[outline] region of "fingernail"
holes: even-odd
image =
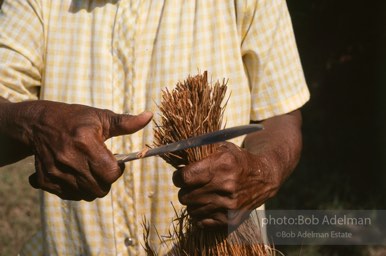
[[[144,110],[146,111],[141,112],[140,115],[143,114],[147,114],[148,113],[152,114],[152,112],[150,111]]]
[[[149,116],[153,116],[153,113],[150,111],[144,111],[138,115]]]

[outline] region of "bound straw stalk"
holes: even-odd
[[[227,89],[227,82],[225,78],[220,84],[219,80],[213,84],[208,83],[207,71],[193,77],[189,76],[184,82],[179,82],[172,91],[165,89],[162,93],[162,99],[159,107],[161,114],[161,119],[154,129],[155,135],[154,145],[158,146],[221,129],[223,121],[224,112],[227,102],[223,103]],[[231,232],[216,230],[208,230],[197,228],[185,209],[181,212],[176,212],[176,220],[171,236],[176,238],[174,245],[170,249],[170,255],[216,256],[231,255],[237,256],[246,255],[272,255],[273,251],[270,247],[262,243],[260,229],[256,221],[249,219],[245,220],[237,229]],[[204,158],[216,150],[216,144],[212,144],[167,154],[160,156],[176,169]],[[145,244],[144,248],[149,255],[157,255],[148,242],[150,226],[145,224],[146,235],[144,233]]]

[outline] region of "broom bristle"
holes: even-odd
[[[184,82],[177,83],[176,88],[171,92],[166,89],[162,92],[162,104],[158,106],[162,114],[160,122],[155,124],[156,128],[154,131],[155,138],[153,142],[155,146],[160,146],[191,137],[203,134],[221,129],[224,111],[226,104],[221,105],[225,96],[227,87],[225,79],[221,84],[218,80],[213,86],[208,86],[207,75],[207,71],[202,74],[193,77],[189,76]],[[197,147],[160,156],[167,162],[176,168],[200,160],[214,152],[215,145],[205,145],[207,146]]]
[[[154,135],[155,133],[154,146],[159,146],[175,142],[180,140],[218,130],[222,128],[224,112],[227,102],[223,103],[227,88],[227,82],[224,78],[221,84],[218,80],[214,85],[208,83],[207,72],[193,77],[189,76],[184,82],[179,82],[171,92],[166,89],[162,91],[162,100],[159,106],[161,113],[161,120],[155,124]],[[245,220],[237,229],[231,232],[215,230],[208,231],[197,227],[184,209],[181,213],[176,212],[176,225],[174,222],[171,237],[176,237],[176,242],[170,250],[170,255],[201,255],[205,256],[214,255],[272,255],[273,251],[270,247],[263,244],[260,235],[260,228],[250,219]],[[164,160],[176,168],[201,160],[215,151],[217,144],[212,144],[167,154],[161,155]],[[144,247],[148,255],[156,255],[149,244],[149,234],[144,235],[145,243]],[[149,233],[149,227],[145,225],[145,232]]]

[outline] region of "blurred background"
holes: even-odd
[[[386,66],[386,2],[381,0],[368,2],[347,0],[287,0],[306,78],[311,94],[311,100],[303,109],[303,126],[304,144],[302,158],[298,167],[276,197],[267,204],[267,209],[386,209]],[[378,247],[352,246],[277,246],[285,255],[386,255],[386,249]]]
[[[386,35],[386,1],[376,0],[370,2],[347,0],[287,0],[308,85],[311,92],[311,100],[303,109],[303,124],[304,142],[303,155],[298,167],[276,196],[266,204],[269,209],[386,209]],[[38,192],[28,186],[28,177],[34,167],[30,158],[20,163],[0,169],[0,255],[15,255],[22,244],[40,227],[39,220]],[[366,246],[276,246],[284,255],[386,255],[386,249],[382,247]]]

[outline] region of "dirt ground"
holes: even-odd
[[[17,254],[22,246],[40,227],[40,215],[38,190],[33,189],[28,182],[29,175],[33,173],[34,168],[33,163],[33,158],[28,158],[18,163],[0,168],[0,255],[17,255]]]

